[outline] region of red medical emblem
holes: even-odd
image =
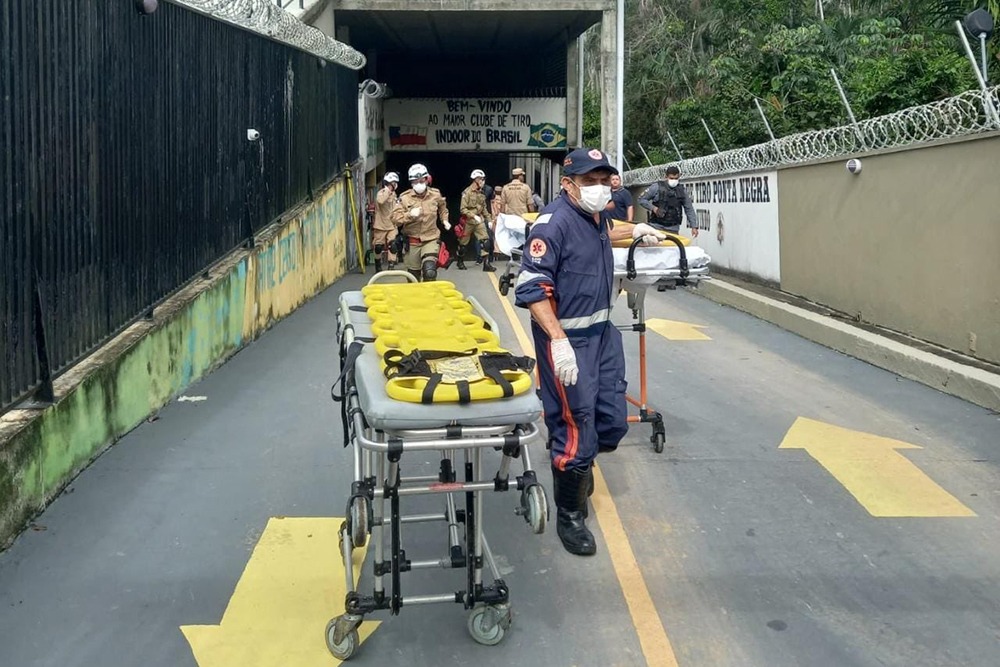
[[[546,254],[547,248],[545,242],[539,239],[536,239],[531,242],[529,252],[531,256],[537,258],[542,256]]]
[[[588,154],[590,158],[597,160],[601,160],[603,157],[602,153],[598,150],[596,149],[592,149]]]

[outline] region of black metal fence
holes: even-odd
[[[0,7],[0,383],[0,412],[45,386],[46,371],[57,374],[134,321],[213,262],[341,172],[357,153],[357,77],[356,73],[210,19],[162,1],[154,15],[138,15],[131,0],[76,0],[69,2],[2,0]],[[247,141],[250,127],[260,132],[260,142]]]

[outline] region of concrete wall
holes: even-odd
[[[680,232],[685,236],[692,237],[692,226],[698,226],[699,235],[691,244],[702,248],[711,256],[713,267],[751,278],[757,281],[777,286],[781,279],[781,266],[779,254],[779,217],[778,174],[774,171],[760,171],[705,178],[682,180],[695,209],[698,221],[693,225],[686,218]],[[630,188],[635,204],[635,221],[647,221],[647,211],[637,204],[639,197],[648,186]]]
[[[256,337],[346,272],[346,189],[340,181],[290,217],[261,234],[254,249],[235,253],[212,268],[209,279],[200,279],[156,309],[155,320],[136,324],[56,382],[57,402],[44,410],[15,410],[0,418],[0,548],[4,547],[29,519],[60,493],[63,487],[99,453]]]
[[[991,362],[1000,362],[1000,190],[997,173],[1000,135],[865,157],[861,174],[854,176],[845,170],[845,160],[783,169],[779,173],[781,289],[863,319]]]

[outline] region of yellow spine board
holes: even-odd
[[[460,402],[460,393],[453,379],[446,367],[462,368],[468,373],[472,368],[468,387],[471,400],[493,400],[505,397],[503,387],[490,378],[483,376],[477,360],[480,352],[506,353],[495,333],[487,328],[483,319],[472,312],[472,306],[448,280],[426,283],[385,284],[365,286],[362,291],[376,339],[374,344],[384,372],[387,366],[384,360],[385,353],[395,349],[405,355],[417,350],[456,353],[456,358],[427,362],[445,377],[434,390],[433,402]],[[388,378],[386,387],[388,395],[395,400],[420,403],[429,378],[421,376],[397,377]],[[517,370],[505,370],[500,373],[512,386],[514,396],[524,393],[532,388],[531,374]],[[472,357],[461,356],[474,349],[478,353]]]

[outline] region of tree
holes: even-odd
[[[668,128],[686,156],[706,155],[713,150],[700,120],[705,118],[722,150],[764,142],[768,137],[754,105],[754,97],[760,101],[776,133],[780,135],[840,125],[847,120],[829,71],[835,67],[859,118],[873,117],[953,95],[975,86],[975,78],[954,33],[953,22],[976,6],[967,0],[842,0],[825,4],[825,21],[817,20],[815,0],[762,0],[751,3],[735,0],[694,0],[686,4],[670,0],[626,0],[626,58],[625,101],[626,157],[633,165],[645,163],[637,146],[641,142],[652,156],[665,160],[675,157],[665,135]],[[600,67],[592,58],[587,80],[594,84],[585,101],[585,135],[590,141],[599,138],[599,97],[594,91]],[[988,8],[1000,17],[1000,0],[988,0]],[[991,53],[996,59],[997,36],[991,41]],[[995,81],[1000,68],[991,68]]]

